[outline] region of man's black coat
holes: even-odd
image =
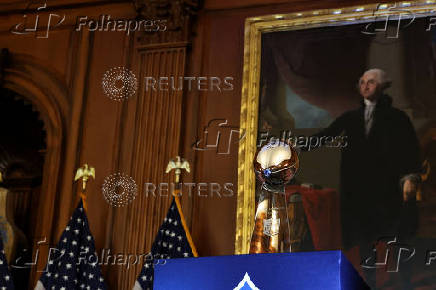
[[[387,94],[379,98],[375,108],[372,126],[368,136],[365,136],[364,113],[365,106],[363,100],[360,108],[346,112],[336,119],[332,124],[317,135],[322,136],[336,136],[342,133],[346,136],[347,146],[342,149],[341,160],[341,186],[340,191],[341,199],[342,240],[345,248],[373,241],[384,236],[398,235],[400,215],[404,213],[402,191],[400,187],[400,178],[407,174],[419,172],[420,162],[419,143],[414,129],[408,117],[403,111],[392,107],[392,100]]]

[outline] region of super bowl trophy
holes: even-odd
[[[268,253],[291,252],[291,245],[290,228],[285,191],[285,185],[291,181],[298,170],[299,164],[298,156],[296,151],[292,146],[285,142],[277,140],[276,142],[271,142],[265,145],[257,152],[254,162],[254,167],[256,178],[261,182],[261,191],[256,211],[255,222],[255,227],[252,236],[250,246],[250,253]]]

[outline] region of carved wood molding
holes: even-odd
[[[192,32],[191,27],[192,22],[196,15],[200,7],[201,0],[134,0],[134,4],[138,15],[137,18],[149,20],[158,20],[163,21],[165,28],[155,32],[139,32],[137,36],[137,40],[140,45],[160,43],[168,43],[189,41]]]
[[[164,172],[169,160],[179,153],[181,128],[182,124],[182,91],[160,91],[146,90],[144,82],[140,82],[138,89],[138,94],[134,104],[135,110],[133,141],[133,146],[130,157],[130,175],[137,181],[139,196],[126,209],[115,212],[115,224],[112,238],[116,245],[112,248],[119,253],[137,253],[146,255],[151,249],[156,233],[166,214],[171,202],[170,194],[162,196],[149,193],[145,190],[145,183],[152,183],[157,185],[163,182],[173,182],[173,178]],[[176,77],[184,75],[185,71],[186,47],[165,47],[144,49],[138,50],[138,75],[141,79],[145,76],[151,76],[155,77],[171,75]],[[118,266],[115,270],[118,274],[117,289],[131,289],[144,263],[139,263],[128,270]]]

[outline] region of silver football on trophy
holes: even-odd
[[[270,187],[283,186],[291,181],[294,177],[299,167],[299,161],[297,151],[290,145],[286,142],[276,140],[276,142],[271,142],[261,147],[259,151],[256,154],[254,162],[254,167],[257,179],[263,184],[265,183]]]

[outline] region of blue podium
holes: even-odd
[[[309,290],[351,290],[370,289],[350,263],[340,251],[322,251],[317,252],[282,253],[276,254],[258,254],[193,258],[169,259],[155,265],[154,284],[154,290],[194,289],[203,290],[222,290],[226,289],[233,290],[278,290],[282,289]]]

